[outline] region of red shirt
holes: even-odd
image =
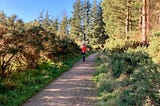
[[[86,46],[84,44],[81,49],[81,52],[85,53],[86,51]]]

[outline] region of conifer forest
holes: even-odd
[[[102,0],[101,2],[97,2],[97,0],[74,0],[72,15],[69,18],[65,13],[60,17],[53,18],[49,17],[53,15],[46,11],[40,12],[38,18],[29,22],[25,22],[15,14],[8,16],[6,15],[5,11],[0,11],[0,106],[18,106],[23,104],[30,97],[63,73],[72,67],[74,63],[81,59],[80,47],[82,42],[85,41],[87,45],[87,55],[98,52],[99,54],[96,60],[96,70],[93,81],[95,82],[97,89],[98,106],[160,106],[160,0]]]

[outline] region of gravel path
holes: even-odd
[[[34,96],[26,102],[23,106],[96,106],[96,88],[92,80],[93,74],[95,70],[95,58],[97,54],[98,53],[96,53],[87,57],[85,62],[84,62],[81,60],[74,65],[69,71],[65,72],[62,76],[58,78],[49,85],[45,87],[42,91]]]

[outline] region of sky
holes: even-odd
[[[62,15],[65,14],[68,16],[71,16],[73,8],[73,2],[74,4],[76,0],[0,0],[0,11],[2,11],[8,16],[12,16],[10,15],[16,14],[18,17],[19,18],[26,22],[33,21],[33,20],[38,18],[41,12],[45,12],[48,11],[49,15],[53,18],[64,16]],[[90,0],[92,4],[93,1],[94,0]],[[101,0],[96,0],[99,1]]]

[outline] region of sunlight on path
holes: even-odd
[[[39,93],[34,96],[23,105],[24,106],[96,106],[96,97],[95,99],[96,93],[96,88],[92,80],[93,74],[95,70],[95,66],[94,68],[95,62],[95,58],[97,54],[98,53],[95,53],[86,58],[86,61],[84,62],[81,60],[74,65],[68,72],[66,72],[60,77],[56,80],[54,81]]]

